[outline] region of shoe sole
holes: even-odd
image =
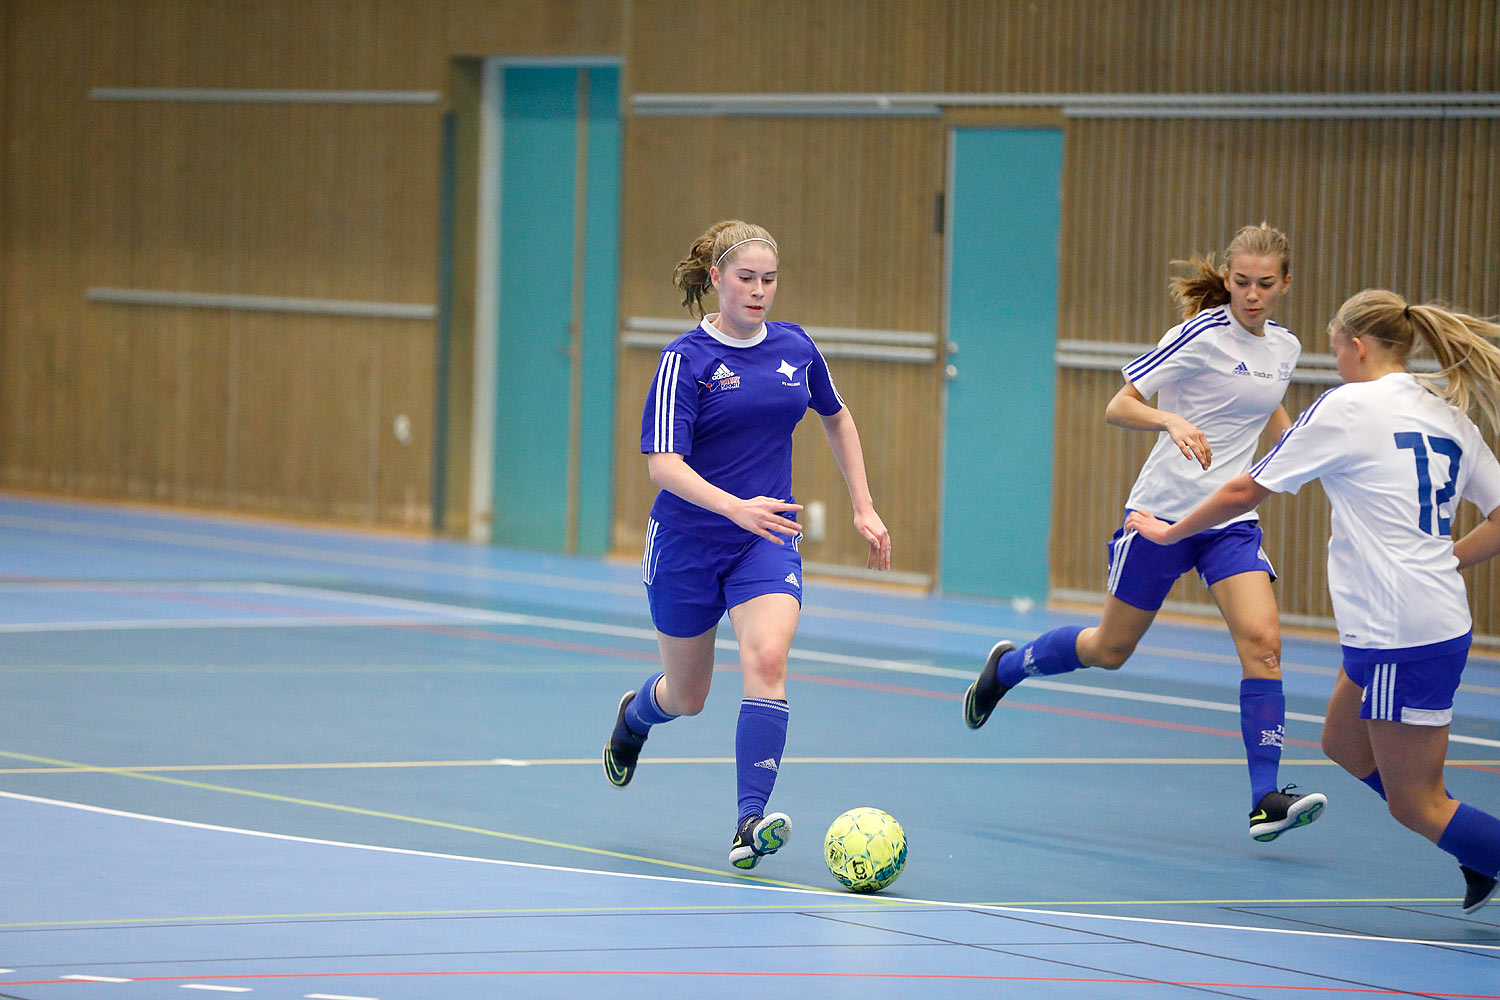
[[[633,777],[634,767],[621,767],[615,764],[612,755],[612,740],[607,742],[603,750],[603,767],[607,780],[614,786],[623,788],[629,784]],[[633,691],[627,691],[621,698],[617,711],[617,725],[620,720],[626,707],[637,693]]]
[[[963,706],[965,724],[968,728],[976,730],[983,726],[993,712],[994,708],[980,715],[976,706],[978,679],[970,685],[965,694]],[[1014,643],[1007,641],[1002,641],[995,644],[990,651],[980,675],[981,680],[988,674],[993,678],[998,661],[1004,653],[1015,649]]]
[[[1286,818],[1274,824],[1262,824],[1258,827],[1251,827],[1251,836],[1255,841],[1266,843],[1273,841],[1287,831],[1309,825],[1319,817],[1327,804],[1326,797],[1319,793],[1312,793],[1301,797],[1292,806]],[[1273,828],[1266,829],[1267,825]]]
[[[780,850],[789,840],[792,827],[790,818],[784,813],[774,813],[764,818],[754,829],[754,846],[739,846],[732,849],[730,855],[730,862],[733,866],[742,870],[750,870],[757,866],[761,859]],[[748,854],[736,854],[748,850]]]

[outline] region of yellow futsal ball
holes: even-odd
[[[871,807],[860,807],[849,810],[837,817],[829,828],[825,840],[825,859],[832,875],[843,885],[856,892],[874,892],[889,886],[902,872],[907,856],[907,841],[901,825],[888,813]]]

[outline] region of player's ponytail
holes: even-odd
[[[1218,266],[1214,254],[1196,254],[1185,260],[1172,260],[1171,265],[1188,267],[1192,274],[1172,279],[1169,284],[1170,293],[1179,306],[1185,319],[1205,310],[1229,303],[1230,297],[1226,283],[1228,267],[1236,255],[1266,256],[1279,258],[1283,278],[1290,273],[1290,248],[1287,236],[1264,221],[1258,225],[1241,227],[1225,250],[1226,265]]]
[[[695,316],[702,317],[705,313],[701,301],[713,289],[709,270],[715,266],[723,267],[722,259],[732,250],[737,251],[739,246],[747,242],[769,244],[773,252],[777,251],[776,243],[765,229],[760,226],[738,220],[723,220],[713,225],[695,240],[687,256],[677,264],[674,273],[674,284],[684,293],[683,304]]]
[[[1490,338],[1500,337],[1500,325],[1435,303],[1410,304],[1394,292],[1381,289],[1366,289],[1349,298],[1338,310],[1337,320],[1349,335],[1377,340],[1405,363],[1419,335],[1439,364],[1439,372],[1415,376],[1426,381],[1431,390],[1465,413],[1475,405],[1494,428],[1500,430],[1500,348]]]

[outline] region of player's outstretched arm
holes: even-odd
[[[1208,469],[1212,461],[1211,447],[1204,432],[1179,415],[1151,406],[1136,387],[1127,381],[1106,406],[1105,416],[1108,424],[1125,429],[1167,433],[1185,457],[1198,462],[1203,469]]]
[[[739,498],[710,483],[686,463],[682,455],[669,452],[647,454],[649,476],[655,485],[696,505],[720,514],[742,528],[778,544],[785,544],[776,534],[794,536],[802,530],[797,523],[781,516],[785,512],[803,509],[801,505],[769,497]]]
[[[870,545],[867,567],[882,570],[890,569],[891,562],[891,542],[889,532],[874,508],[868,485],[862,449],[854,419],[846,405],[833,415],[821,417],[831,451],[847,484],[854,513],[854,526]]]
[[[1458,567],[1462,569],[1485,561],[1500,553],[1500,506],[1489,513],[1486,519],[1454,543],[1454,552],[1458,559]]]
[[[1132,511],[1125,520],[1124,527],[1127,531],[1135,530],[1147,540],[1161,544],[1172,544],[1256,508],[1271,492],[1245,473],[1229,481],[1179,521],[1170,525],[1143,511]]]

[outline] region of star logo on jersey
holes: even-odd
[[[1251,374],[1250,369],[1242,360],[1233,370],[1233,374],[1240,376],[1250,376]]]
[[[783,360],[777,371],[784,376],[782,384],[786,386],[801,386],[801,381],[791,381],[798,368]]]

